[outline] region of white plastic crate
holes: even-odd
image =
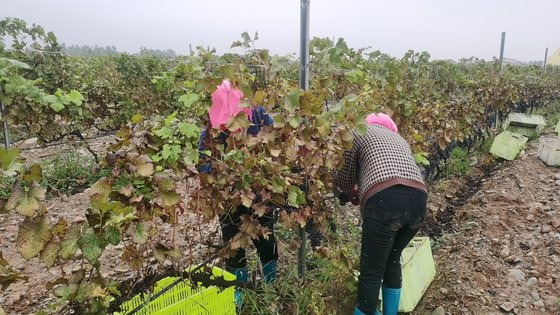
[[[560,166],[560,139],[550,138],[541,138],[539,141],[538,153],[538,157],[546,164],[550,166]]]

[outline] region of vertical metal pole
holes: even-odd
[[[300,28],[300,74],[299,83],[300,87],[304,90],[308,90],[309,80],[309,27],[310,5],[310,0],[301,0]]]
[[[9,132],[8,128],[8,124],[6,120],[2,116],[2,126],[3,130],[4,142],[5,149],[8,149],[10,146]],[[3,103],[0,100],[0,112],[3,116],[5,108]]]
[[[543,66],[543,74],[545,74],[547,69],[547,65],[548,51],[548,46],[545,50],[545,54]]]
[[[503,58],[504,52],[505,40],[506,32],[502,32],[501,37],[500,55],[499,60],[499,73],[501,74],[503,67]],[[500,123],[498,120],[498,112],[496,109],[495,118],[494,127],[498,128],[500,124]]]
[[[310,0],[301,0],[300,17],[300,71],[299,84],[301,89],[307,90],[309,86],[309,32]],[[305,229],[298,225],[298,232],[301,243],[298,252],[298,273],[300,278],[305,277],[305,265],[306,243],[306,235],[304,230]]]
[[[504,50],[505,42],[506,32],[502,32],[501,37],[500,57],[499,61],[500,63],[499,67],[499,71],[502,72],[503,64],[503,60]]]

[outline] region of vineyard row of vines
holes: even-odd
[[[311,80],[308,92],[297,88],[297,60],[290,56],[273,56],[267,50],[255,48],[258,35],[245,33],[231,46],[241,48],[244,53],[219,55],[212,50],[199,49],[196,55],[167,60],[123,54],[98,57],[65,56],[54,34],[18,19],[0,20],[0,100],[7,106],[1,118],[44,143],[56,141],[72,135],[84,140],[93,131],[116,131],[118,140],[99,156],[99,166],[111,170],[91,188],[91,198],[85,222],[71,224],[63,219],[51,221],[45,206],[45,189],[40,185],[42,173],[39,165],[26,166],[20,159],[18,149],[0,150],[1,176],[13,179],[7,196],[3,199],[1,213],[16,212],[22,219],[17,238],[17,250],[25,260],[40,259],[48,268],[59,268],[69,261],[80,261],[79,271],[64,272],[60,279],[48,284],[57,300],[45,312],[60,313],[74,308],[92,314],[105,314],[122,290],[117,280],[102,276],[100,258],[107,246],[123,244],[122,257],[139,279],[147,275],[153,267],[146,257],[156,257],[156,269],[163,269],[164,260],[176,261],[180,253],[157,238],[160,222],[178,225],[178,217],[193,214],[201,216],[208,224],[240,203],[251,208],[252,215],[243,217],[241,232],[228,244],[213,247],[215,254],[223,258],[248,245],[251,238],[271,233],[255,219],[281,208],[279,219],[284,229],[303,226],[311,219],[318,227],[324,227],[333,210],[324,200],[332,191],[332,174],[336,171],[342,154],[352,143],[351,129],[365,130],[364,117],[371,112],[384,111],[393,117],[429,177],[436,176],[440,163],[456,145],[468,146],[488,135],[497,120],[511,110],[523,110],[560,97],[560,72],[553,68],[544,76],[540,68],[508,66],[499,74],[496,62],[471,59],[459,63],[431,60],[428,53],[408,52],[400,59],[369,49],[351,49],[341,38],[335,43],[329,39],[314,38],[311,42]],[[246,137],[243,132],[232,132],[225,146],[207,136],[204,155],[197,150],[200,132],[208,126],[207,111],[211,103],[211,92],[226,78],[243,91],[245,106],[263,105],[274,118],[274,124],[254,137]],[[29,276],[15,272],[10,262],[0,256],[0,282],[2,289]],[[227,129],[235,131],[248,129],[251,125],[243,112],[228,122]],[[197,165],[211,161],[213,172],[199,175]],[[217,130],[210,130],[210,135],[217,136]]]

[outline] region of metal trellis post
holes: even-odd
[[[543,74],[545,74],[547,69],[547,65],[548,51],[548,47],[545,49],[545,53],[543,67]]]
[[[300,71],[299,84],[301,89],[307,90],[309,86],[309,27],[310,5],[310,0],[301,0],[300,17]],[[306,242],[306,236],[304,228],[300,226],[298,228],[298,232],[301,243],[298,252],[298,274],[302,279],[305,275],[305,264]]]
[[[501,73],[503,66],[503,60],[504,50],[505,42],[506,32],[502,32],[501,37],[500,55],[499,64],[499,70]]]

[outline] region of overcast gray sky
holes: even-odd
[[[545,46],[553,50],[560,46],[560,0],[342,0],[311,0],[311,36],[344,37],[352,48],[369,46],[395,56],[402,56],[407,49],[427,50],[435,58],[443,59],[475,56],[488,59],[499,54],[500,35],[503,30],[507,32],[505,56],[524,61],[543,59]],[[280,54],[297,52],[299,45],[299,0],[86,0],[0,0],[0,16],[17,17],[43,25],[46,29],[54,31],[60,41],[67,44],[114,45],[120,50],[135,52],[142,46],[163,49],[171,48],[180,53],[187,53],[189,44],[216,47],[220,53],[230,51],[230,42],[239,39],[242,31],[259,32],[261,38],[256,45]]]

